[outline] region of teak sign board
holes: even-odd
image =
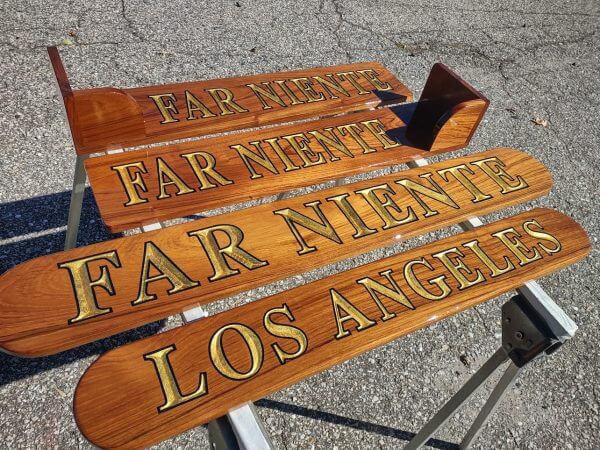
[[[368,62],[247,76],[125,89],[107,87],[72,91],[57,50],[49,47],[49,53],[64,101],[77,152],[87,154],[114,148],[128,147],[247,128],[362,110],[387,104],[396,104],[412,100],[412,92],[378,62]]]
[[[114,232],[169,218],[182,216],[320,182],[403,161],[423,153],[416,149],[403,147],[391,137],[405,124],[390,110],[381,109],[296,125],[266,129],[181,144],[111,155],[86,161],[86,170],[104,221],[108,228]]]
[[[591,248],[585,232],[575,221],[560,213],[545,208],[530,211],[329,277],[109,351],[92,364],[81,379],[75,393],[74,410],[78,426],[91,442],[103,448],[137,448],[149,445],[226,414],[232,407],[255,400],[374,348],[508,291],[528,281],[553,272],[583,258]]]
[[[537,198],[547,193],[551,186],[551,176],[542,164],[526,154],[513,149],[497,149],[381,177],[170,227],[162,230],[126,237],[37,258],[19,265],[0,276],[0,348],[22,356],[48,355],[179,313],[187,306],[206,303],[383,246],[508,206]]]
[[[271,128],[190,142],[110,155],[87,160],[85,165],[93,192],[104,222],[110,231],[116,232],[142,225],[241,202],[304,186],[311,185],[399,163],[422,156],[426,151],[400,144],[396,139],[404,130],[405,124],[391,109],[382,109],[349,114],[338,117],[288,126]]]

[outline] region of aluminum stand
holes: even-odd
[[[507,368],[460,444],[460,448],[469,448],[471,444],[477,437],[490,416],[508,390],[513,384],[524,366],[541,355],[553,353],[563,342],[550,329],[543,318],[523,295],[518,295],[502,306],[502,345],[467,382],[437,413],[406,446],[404,450],[414,450],[420,448],[472,395],[504,362],[511,360]]]
[[[416,449],[422,446],[501,365],[507,361],[511,361],[459,446],[467,449],[476,438],[504,395],[513,384],[525,364],[544,353],[550,354],[567,340],[573,337],[578,327],[572,320],[535,281],[530,281],[517,289],[518,295],[505,304],[502,309],[502,345],[467,382],[439,411],[419,432],[404,449]],[[463,230],[471,230],[483,224],[477,216],[459,224]],[[407,163],[410,168],[425,167],[430,163],[422,158]]]

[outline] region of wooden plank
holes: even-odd
[[[289,122],[295,120],[361,110],[386,104],[399,103],[412,100],[412,92],[378,62],[359,63],[239,77],[126,89],[103,88],[74,91],[74,121],[77,153],[91,153],[118,147],[125,147],[217,133],[269,124]]]
[[[78,426],[89,441],[103,448],[138,448],[157,442],[225,414],[229,409],[248,401],[254,401],[360,354],[508,291],[531,279],[546,275],[583,258],[591,249],[585,232],[575,221],[560,213],[547,209],[536,209],[281,293],[107,352],[94,362],[81,379],[75,393],[74,410]]]
[[[551,185],[551,176],[542,164],[528,155],[513,149],[498,149],[385,176],[183,224],[156,231],[100,243],[29,260],[0,276],[0,346],[6,351],[25,356],[40,356],[67,349],[178,313],[187,306],[209,302],[380,247],[392,245],[403,239],[466,220],[470,217],[536,198],[547,193]]]
[[[150,223],[200,212],[209,209],[246,201],[299,187],[315,184],[411,160],[430,152],[399,143],[405,128],[404,122],[390,109],[384,109],[355,113],[329,119],[224,136],[216,138],[92,158],[86,161],[86,171],[104,222],[112,233]]]

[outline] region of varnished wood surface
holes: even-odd
[[[591,248],[585,232],[578,224],[563,214],[547,209],[534,210],[503,220],[320,280],[124,346],[104,354],[89,368],[81,379],[75,393],[74,408],[77,424],[88,440],[103,448],[138,448],[157,442],[226,414],[228,410],[245,402],[256,400],[353,357],[515,288],[527,281],[546,275],[583,258]],[[205,376],[206,393],[159,412],[166,399],[152,358],[159,350],[171,348],[167,356],[170,369],[182,397],[198,390],[200,377]],[[407,280],[406,267],[412,261],[424,261],[432,265],[429,269],[420,264],[414,273],[429,292],[439,296],[442,289],[428,281],[441,276],[450,291],[441,300],[430,300],[419,294]],[[410,307],[393,301],[385,295],[378,294],[382,306],[378,306],[365,287],[365,279],[370,279],[405,295]],[[332,296],[341,296],[370,322],[361,329],[356,311],[341,324],[337,325]],[[273,322],[300,330],[305,336],[304,349],[300,338],[281,337],[281,332],[267,332],[266,312],[287,307],[289,315],[277,311],[269,316]],[[248,328],[260,343],[253,357],[241,334],[232,329],[223,332],[220,344],[216,336],[233,324]],[[461,272],[470,285],[464,288],[438,255],[449,250],[453,265],[465,264]],[[502,242],[497,233],[524,244],[521,256]],[[471,246],[474,242],[492,260],[491,266],[475,254]],[[215,348],[221,349],[232,368],[224,369]],[[275,346],[289,356],[282,365],[275,353]],[[396,288],[380,273],[387,273],[397,284]],[[345,317],[350,310],[340,309],[340,317]],[[245,378],[236,380],[225,375],[233,375]]]
[[[400,144],[405,130],[405,123],[388,108],[354,113],[333,118],[224,136],[191,142],[92,158],[86,161],[86,168],[92,189],[102,217],[109,230],[115,232],[167,219],[179,217],[218,207],[238,203],[292,189],[319,183],[415,159],[431,152]],[[195,157],[200,167],[206,167],[212,159],[215,172],[223,178],[217,179],[209,173],[204,181],[195,173],[187,155],[203,152]],[[168,174],[159,175],[159,163],[175,173],[179,184],[165,185],[161,195],[161,183],[174,181]],[[128,194],[126,184],[139,175],[144,185],[133,187],[137,193]],[[346,148],[339,150],[326,140],[320,143],[316,136],[336,140]],[[308,152],[295,150],[290,140],[296,145],[309,148]],[[387,138],[377,134],[380,129],[387,130]],[[455,141],[450,138],[448,148],[455,148]],[[359,139],[353,138],[348,129],[358,134]],[[282,158],[277,152],[283,152]]]
[[[467,145],[481,120],[489,104],[489,100],[481,93],[443,63],[435,63],[431,70],[414,112],[407,130],[407,138],[413,146],[430,150],[438,150],[442,148],[461,148]]]
[[[124,89],[106,87],[75,91],[72,115],[76,150],[80,154],[204,135],[270,124],[282,123],[311,117],[326,116],[412,100],[412,92],[378,62],[359,63],[239,77]],[[258,87],[264,92],[256,94]]]
[[[205,303],[324,265],[482,214],[544,195],[550,190],[551,176],[543,165],[528,155],[512,149],[497,149],[344,186],[170,227],[162,230],[113,240],[41,257],[25,262],[0,276],[0,346],[6,351],[25,356],[47,355],[86,343],[172,315],[191,305]],[[71,323],[82,315],[76,299],[72,266],[83,258],[97,258],[88,264],[90,282],[103,276],[111,281],[112,289],[107,284],[90,288],[102,313]],[[174,264],[188,279],[187,288],[173,291],[174,285],[169,278],[149,282],[143,302],[133,305],[139,296],[144,262],[148,279],[161,274],[151,265],[159,261]],[[254,264],[243,256],[236,259],[224,255],[227,271],[217,274],[214,253],[237,239],[242,239],[239,247],[255,258]],[[444,193],[445,203],[413,192],[413,198],[405,184],[416,183]],[[287,226],[284,214],[291,218],[296,212],[311,219],[315,232],[294,224]],[[445,181],[440,172],[458,166],[472,184],[471,189],[448,174]],[[377,212],[365,189],[376,187],[373,195],[389,205]],[[501,183],[482,170],[489,165],[496,173],[503,169],[507,174],[500,177]],[[354,224],[342,213],[344,201],[355,211]],[[211,235],[211,229],[215,244],[201,244],[199,234]],[[303,246],[293,232],[293,227],[304,242]],[[238,238],[232,230],[239,230]]]

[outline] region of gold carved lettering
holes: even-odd
[[[287,361],[298,357],[306,351],[308,342],[306,335],[301,329],[290,325],[280,324],[273,321],[271,317],[274,314],[281,314],[286,316],[292,323],[295,319],[286,303],[280,307],[271,309],[265,313],[263,321],[266,330],[274,336],[294,340],[299,348],[294,353],[290,353],[282,349],[280,345],[276,343],[271,345],[279,361],[282,366]]]
[[[519,260],[519,265],[522,266],[526,265],[534,261],[541,259],[542,257],[537,248],[530,249],[520,240],[521,236],[513,227],[491,234],[500,240]]]
[[[121,264],[116,250],[107,252],[79,259],[58,264],[59,268],[68,269],[77,304],[78,312],[76,317],[68,320],[69,324],[75,323],[105,314],[110,313],[113,309],[100,307],[96,299],[94,288],[99,287],[103,289],[111,296],[116,294],[110,276],[107,265],[100,265],[100,276],[92,281],[88,265],[90,262],[104,260],[109,262],[115,267],[120,268]]]
[[[187,235],[197,237],[205,251],[213,268],[214,273],[209,279],[209,281],[214,281],[240,273],[239,269],[232,269],[225,258],[227,256],[250,270],[268,265],[268,261],[263,261],[257,258],[240,247],[243,237],[243,231],[236,226],[223,224],[188,232]],[[215,235],[218,231],[228,237],[229,242],[225,247],[221,247]]]
[[[200,373],[198,386],[194,392],[186,395],[182,394],[174,374],[168,355],[176,349],[175,345],[171,345],[162,349],[149,353],[143,355],[144,360],[152,361],[157,372],[161,388],[165,398],[165,403],[157,408],[160,413],[208,394],[207,383],[207,377],[205,372]]]
[[[384,222],[383,230],[386,230],[403,224],[412,222],[418,220],[414,212],[410,206],[406,209],[406,215],[402,218],[396,218],[390,211],[390,209],[400,214],[403,212],[399,205],[394,202],[390,195],[395,193],[391,187],[387,184],[383,184],[355,191],[356,193],[361,195],[369,204],[378,215]],[[377,191],[382,191],[381,196],[383,200],[377,196]]]
[[[287,106],[280,96],[276,93],[272,87],[269,82],[264,82],[260,83],[265,86],[264,88],[259,86],[255,84],[247,84],[246,86],[252,90],[256,96],[261,102],[263,106],[263,110],[267,110],[272,109],[272,106],[265,100],[268,99],[274,102],[283,107]]]
[[[402,185],[419,204],[425,212],[424,217],[428,217],[439,214],[439,212],[429,207],[429,205],[420,197],[423,196],[428,197],[455,209],[461,209],[454,201],[431,177],[432,173],[424,173],[418,177],[428,180],[433,188],[428,187],[408,179],[403,179],[396,181],[397,184]]]
[[[211,96],[221,111],[221,116],[223,116],[238,113],[247,112],[249,111],[237,104],[234,100],[234,96],[232,92],[228,89],[224,88],[215,88],[211,89],[205,89]]]
[[[344,328],[344,323],[349,320],[355,321],[358,325],[356,329],[360,331],[376,324],[376,322],[372,321],[339,293],[334,289],[330,289],[330,294],[336,323],[338,332],[334,338],[339,339],[350,335],[350,332]]]
[[[438,276],[428,280],[428,283],[435,285],[440,289],[440,294],[435,294],[427,290],[416,276],[414,272],[414,266],[419,265],[423,266],[432,271],[434,270],[431,264],[424,258],[416,260],[412,260],[405,264],[404,269],[404,277],[409,285],[416,293],[424,298],[431,300],[441,300],[447,297],[451,293],[451,289],[445,281],[446,277],[443,275]]]
[[[252,151],[240,144],[229,146],[233,149],[237,151],[244,164],[247,168],[251,175],[250,179],[263,178],[262,174],[258,174],[249,160],[251,160],[275,174],[279,173],[262,148],[259,141],[249,142],[258,150],[259,154]]]
[[[464,258],[464,255],[458,248],[454,247],[440,252],[434,253],[432,256],[440,260],[442,263],[450,272],[459,283],[459,290],[462,290],[485,281],[485,277],[477,268],[474,272],[468,268],[462,258]],[[475,275],[474,279],[468,279],[466,275]]]
[[[449,179],[450,174],[473,196],[472,202],[475,203],[492,198],[492,196],[484,193],[472,182],[466,177],[465,172],[474,176],[474,172],[464,164],[458,165],[436,171],[447,183]]]
[[[181,154],[180,156],[186,159],[190,165],[196,177],[200,183],[200,190],[217,187],[217,185],[210,181],[209,177],[215,182],[221,185],[228,185],[234,182],[221,175],[215,168],[216,162],[215,158],[210,153],[198,151],[193,153]],[[202,158],[205,164],[204,166],[200,166],[198,158]]]
[[[299,255],[303,255],[315,251],[316,247],[309,245],[298,230],[296,224],[330,240],[339,244],[343,243],[333,227],[319,207],[321,203],[319,200],[305,203],[304,206],[312,208],[320,220],[320,223],[296,211],[289,208],[273,211],[274,214],[282,216],[286,222],[300,246],[300,250],[296,251]]]
[[[142,161],[140,161],[117,166],[112,166],[111,169],[117,172],[128,196],[128,200],[123,206],[130,206],[148,202],[147,199],[140,197],[138,188],[143,192],[147,192],[147,188],[141,176],[141,173],[147,174],[147,169]],[[138,169],[133,177],[131,175],[130,168]]]
[[[195,112],[198,111],[202,112],[201,118],[213,117],[217,116],[211,111],[198,99],[190,92],[186,90],[185,93],[186,102],[186,106],[188,111],[188,115],[187,120],[194,120],[199,118],[195,116]]]
[[[235,380],[244,380],[252,377],[259,371],[263,361],[264,353],[261,341],[257,334],[250,328],[241,324],[230,324],[220,328],[211,338],[209,345],[210,357],[216,369],[223,375],[228,378]],[[250,367],[248,371],[244,373],[237,370],[233,367],[227,358],[224,351],[222,341],[224,333],[229,330],[231,330],[239,334],[243,339],[250,353]]]
[[[400,288],[392,276],[392,270],[388,268],[388,270],[380,272],[379,275],[385,277],[391,285],[393,289],[390,288],[369,277],[362,278],[356,281],[359,284],[363,285],[367,290],[369,294],[383,314],[382,321],[388,320],[396,316],[396,314],[389,312],[378,296],[378,294],[383,295],[404,306],[410,309],[416,309]]]
[[[491,157],[469,163],[477,166],[497,184],[501,189],[501,193],[504,194],[530,187],[521,176],[514,177],[507,173],[504,168],[507,166],[497,157]]]
[[[171,288],[166,292],[169,294],[177,293],[197,286],[201,283],[192,280],[180,269],[153,243],[149,241],[145,243],[138,296],[131,304],[135,306],[157,298],[156,294],[149,294],[147,291],[149,283],[165,279],[171,284]],[[150,277],[150,271],[152,267],[160,273]]]
[[[358,238],[376,233],[378,231],[368,227],[354,208],[347,199],[349,196],[348,192],[334,196],[326,198],[327,201],[335,203],[355,230],[356,232],[353,236],[354,239]]]
[[[162,199],[169,198],[171,195],[166,192],[166,186],[175,185],[178,189],[175,195],[177,196],[192,193],[195,191],[185,184],[185,183],[173,170],[162,158],[158,157],[157,160],[157,171],[159,187],[159,194],[156,199]]]
[[[163,118],[163,120],[159,123],[164,124],[178,122],[180,121],[174,118],[173,114],[178,114],[179,112],[175,106],[176,96],[172,93],[164,93],[166,94],[151,95],[149,96],[154,102],[157,107]]]

